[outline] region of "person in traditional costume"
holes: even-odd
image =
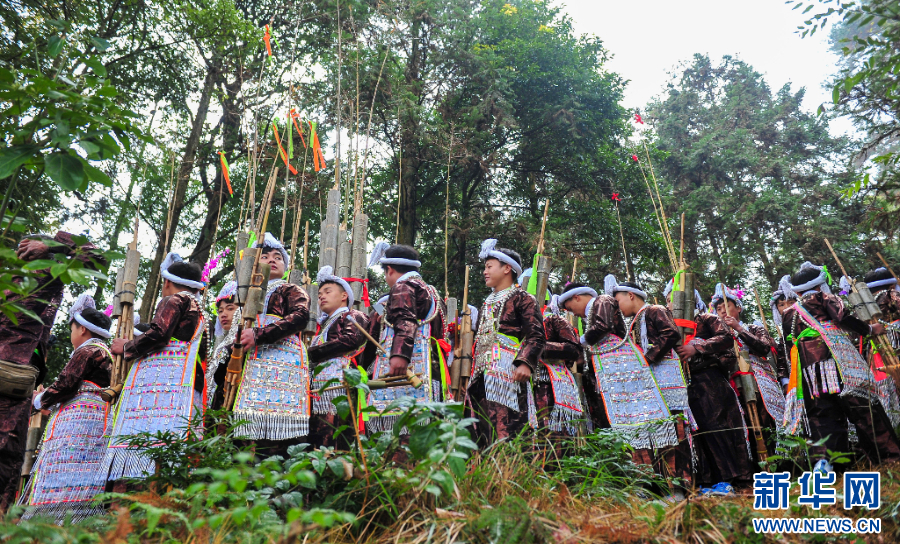
[[[634,463],[653,467],[653,451],[678,445],[676,429],[669,410],[641,348],[627,328],[617,300],[613,295],[617,286],[613,277],[607,294],[599,295],[592,289],[571,283],[559,297],[559,305],[586,320],[584,333],[580,339],[590,368],[585,380],[585,390],[593,389],[592,395],[599,398],[609,426],[621,432],[633,448],[632,456]],[[641,320],[633,320],[631,324],[632,328]]]
[[[283,277],[290,264],[288,253],[281,242],[267,231],[262,241],[257,241],[253,247],[261,247],[259,262],[270,266],[270,272],[265,292],[262,312],[258,318],[256,327],[243,329],[240,340],[247,356],[233,409],[236,418],[248,422],[236,429],[236,436],[252,444],[257,455],[281,455],[288,458],[287,448],[306,441],[309,430],[310,404],[310,372],[307,351],[299,336],[310,319],[310,298],[303,288],[285,281]]]
[[[344,390],[321,391],[327,388],[341,385],[345,368],[357,367],[357,359],[364,350],[366,339],[357,324],[365,330],[368,326],[368,316],[353,308],[354,294],[347,280],[334,275],[332,267],[326,266],[319,271],[316,280],[318,287],[318,306],[320,314],[317,320],[319,327],[307,350],[313,372],[310,393],[312,399],[312,411],[308,441],[313,447],[337,447],[348,450],[352,434],[352,421],[339,417],[333,399],[346,394]],[[337,429],[346,425],[350,430],[345,429],[336,436]]]
[[[581,348],[578,334],[569,322],[562,317],[553,297],[545,296],[545,303],[541,304],[544,332],[546,341],[539,362],[536,374],[532,377],[535,408],[539,431],[547,434],[552,443],[557,443],[566,436],[575,436],[583,426],[585,416],[577,385],[569,367],[575,363],[581,354]],[[528,268],[518,278],[519,286],[527,289],[532,275],[532,269]],[[557,456],[563,453],[555,447]]]
[[[786,400],[785,421],[788,432],[799,435],[807,425],[810,438],[823,443],[811,447],[810,456],[817,461],[813,470],[829,472],[834,469],[827,457],[827,450],[834,452],[849,452],[847,420],[855,426],[860,446],[871,462],[876,463],[900,459],[897,437],[881,402],[872,370],[849,338],[848,331],[863,336],[882,333],[884,329],[881,324],[868,324],[854,316],[837,296],[832,294],[828,282],[830,276],[825,266],[815,266],[807,260],[782,288],[786,295],[796,293],[799,300],[783,314],[783,331],[791,356],[791,373]]]
[[[730,385],[722,357],[733,351],[734,343],[723,322],[715,315],[701,312],[706,307],[699,293],[695,291],[698,312],[694,319],[697,325],[695,338],[675,349],[681,359],[688,362],[691,379],[688,389],[688,399],[696,455],[695,474],[699,484],[712,487],[701,487],[701,494],[727,495],[735,492],[731,482],[743,482],[749,480],[753,472],[749,440],[737,395]],[[664,293],[668,300],[672,291],[673,280],[669,280]]]
[[[891,272],[883,267],[870,271],[865,275],[864,280],[870,291],[874,295],[883,315],[881,321],[885,324],[886,332],[895,350],[900,350],[900,286]]]
[[[374,358],[365,360],[369,365],[369,376],[376,379],[386,376],[406,376],[408,370],[421,377],[422,387],[406,386],[375,390],[369,394],[367,405],[376,407],[378,414],[372,414],[366,424],[367,432],[392,431],[400,410],[386,410],[395,400],[406,397],[419,402],[449,401],[449,374],[446,366],[445,305],[435,288],[424,281],[419,273],[421,262],[417,251],[409,246],[379,242],[370,256],[368,266],[381,265],[390,290],[379,324],[372,323],[370,330],[379,332],[378,339],[382,350],[371,354]]]
[[[36,320],[19,313],[11,316],[0,312],[0,512],[4,511],[15,499],[25,455],[26,439],[34,387],[43,381],[47,372],[46,361],[51,329],[64,292],[64,284],[47,270],[36,271],[37,285],[30,295],[24,298],[11,296],[6,298],[7,302],[16,304],[41,319]],[[72,234],[60,231],[54,236],[32,236],[21,240],[16,251],[16,257],[27,262],[61,257],[80,260],[85,267],[94,269],[106,266],[102,256],[92,244],[86,242],[79,245]]]
[[[774,367],[768,361],[769,354],[773,354],[775,342],[768,333],[764,325],[744,323],[741,318],[743,310],[742,292],[718,283],[710,302],[710,307],[726,325],[735,343],[735,349],[731,353],[723,354],[723,360],[732,365],[729,370],[732,385],[738,393],[747,426],[752,428],[747,405],[740,377],[743,373],[739,367],[736,350],[745,351],[750,367],[750,374],[756,386],[755,396],[758,416],[766,443],[773,443],[777,428],[783,425],[785,398]],[[760,462],[765,459],[755,459]]]
[[[796,302],[796,295],[792,294],[790,298],[783,291],[779,285],[783,282],[789,282],[791,275],[784,275],[779,284],[773,292],[770,301],[770,306],[775,326],[780,335],[782,324],[782,315]],[[790,373],[789,354],[784,337],[781,335],[776,347],[776,373],[782,388],[782,392],[786,394]]]
[[[885,328],[885,333],[896,355],[900,348],[900,292],[898,288],[897,281],[887,269],[882,267],[871,271],[866,274],[864,280],[879,306],[882,316],[879,321]],[[863,351],[872,369],[879,391],[880,398],[895,431],[900,427],[900,398],[895,378],[887,372],[884,355],[877,348],[873,339],[866,341],[861,340],[863,347]]]
[[[155,471],[155,464],[145,451],[128,447],[127,438],[140,433],[153,434],[164,431],[184,433],[203,431],[189,424],[202,412],[203,370],[200,363],[200,343],[205,327],[199,292],[204,288],[201,266],[186,262],[176,253],[169,253],[160,267],[160,275],[164,280],[161,299],[147,331],[131,340],[117,339],[112,342],[112,355],[122,355],[131,366],[112,416],[109,445],[103,463],[103,473],[114,491],[121,492],[127,489],[123,479],[142,479]]]
[[[237,324],[241,318],[241,312],[236,300],[237,283],[233,280],[226,283],[218,293],[215,299],[216,318],[214,332],[215,343],[211,357],[205,373],[207,404],[208,409],[213,410],[221,409],[224,401],[224,385],[227,367],[238,328]]]
[[[671,314],[666,307],[647,303],[648,295],[639,283],[627,281],[619,283],[612,274],[605,277],[605,292],[614,296],[624,317],[633,319],[634,324],[631,329],[631,341],[639,347],[651,370],[657,385],[669,411],[674,417],[675,430],[678,442],[677,446],[663,448],[661,453],[656,456],[655,463],[658,473],[668,478],[674,478],[670,490],[677,499],[683,493],[675,488],[676,482],[681,488],[690,490],[692,485],[692,474],[690,426],[684,413],[689,410],[687,395],[687,386],[681,362],[674,350],[681,338],[679,330]]]
[[[592,322],[596,330],[604,335],[609,333],[625,335],[624,323],[617,329],[619,324],[611,312],[613,307],[608,305],[599,305],[591,304],[588,309],[588,304],[599,296],[596,290],[583,284],[570,282],[564,287],[564,291],[556,298],[556,303],[561,310],[565,310],[578,317],[586,318],[586,313],[589,309],[594,314]],[[610,423],[594,370],[593,363],[590,358],[585,356],[582,372],[583,378],[583,393],[590,420],[591,428],[596,429],[610,428]],[[592,332],[590,338],[596,342],[596,332]],[[579,337],[580,345],[583,337]],[[580,316],[576,311],[582,312]]]
[[[93,499],[105,489],[106,479],[101,467],[106,451],[107,405],[100,396],[100,391],[109,386],[112,356],[105,342],[114,335],[110,334],[111,318],[96,310],[94,300],[87,294],[81,294],[69,311],[70,339],[74,349],[69,360],[53,384],[33,397],[34,410],[51,410],[50,417],[44,433],[42,446],[36,460],[31,477],[19,503],[27,507],[22,519],[38,516],[54,517],[58,525],[68,518],[74,522],[106,512],[104,506]]]
[[[520,255],[511,249],[497,248],[497,239],[487,239],[482,244],[479,257],[484,263],[484,282],[492,291],[483,304],[474,343],[474,363],[467,391],[472,413],[477,419],[474,435],[479,446],[484,448],[498,440],[515,438],[529,426],[536,429],[537,423],[533,393],[530,380],[537,368],[546,340],[540,309],[535,299],[515,283],[522,271]]]

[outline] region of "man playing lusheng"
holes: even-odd
[[[717,316],[706,313],[699,313],[694,317],[697,325],[695,338],[685,345],[676,347],[676,351],[681,359],[688,362],[691,378],[688,393],[690,412],[696,425],[695,442],[699,465],[695,469],[700,484],[713,486],[701,488],[701,492],[722,495],[734,493],[732,482],[748,480],[754,471],[751,461],[749,443],[738,399],[728,380],[722,360],[722,356],[733,350],[734,344],[722,321]],[[666,297],[670,296],[673,281],[671,279],[665,291]],[[704,307],[698,292],[694,296],[699,300],[698,309]]]
[[[346,394],[345,390],[321,391],[321,389],[341,385],[344,370],[357,365],[356,360],[365,347],[366,339],[357,326],[368,327],[368,318],[360,311],[353,309],[354,295],[349,283],[345,279],[333,275],[331,266],[325,266],[319,271],[316,281],[318,285],[319,329],[311,342],[308,353],[314,376],[311,382],[312,412],[310,423],[309,443],[315,447],[321,446],[347,448],[352,431],[343,430],[338,438],[334,434],[341,426],[352,426],[352,421],[339,417],[333,399]]]
[[[246,360],[233,410],[237,418],[250,422],[236,429],[236,435],[252,444],[257,454],[287,456],[288,447],[304,442],[309,430],[310,403],[309,390],[310,372],[306,349],[298,336],[308,323],[310,299],[301,287],[287,282],[282,277],[290,264],[288,254],[281,242],[268,232],[254,245],[261,248],[259,263],[270,265],[270,272],[265,292],[262,312],[257,320],[257,327],[243,329],[239,340],[248,355]]]
[[[483,241],[479,258],[484,261],[485,284],[493,291],[483,303],[475,339],[473,371],[467,392],[473,414],[478,418],[475,434],[479,446],[486,447],[496,440],[516,437],[529,424],[537,428],[533,396],[529,381],[536,368],[545,343],[545,335],[540,311],[535,299],[516,285],[516,277],[522,272],[520,255],[512,250],[496,247],[497,241],[490,239]]]
[[[743,309],[742,294],[719,283],[709,305],[725,324],[736,344],[736,349],[746,350],[752,379],[756,386],[755,400],[760,423],[767,443],[774,444],[775,430],[783,424],[785,399],[774,368],[768,363],[768,356],[772,351],[775,343],[762,324],[746,324],[740,319]],[[733,349],[731,353],[723,354],[723,359],[729,367],[731,381],[739,391],[739,399],[742,404],[746,426],[752,427],[741,380],[741,373],[735,353]],[[764,460],[756,458],[757,462]]]
[[[824,443],[811,447],[811,458],[817,459],[814,470],[828,472],[833,469],[826,452],[849,452],[847,419],[855,426],[860,446],[873,463],[900,459],[900,450],[894,430],[878,398],[874,377],[870,367],[848,337],[847,332],[853,332],[863,337],[884,332],[881,324],[868,325],[850,313],[839,298],[830,293],[827,269],[805,262],[787,283],[781,283],[785,295],[796,293],[799,300],[783,314],[783,330],[791,356],[791,372],[786,402],[786,422],[789,433],[800,434],[808,424],[810,438]]]

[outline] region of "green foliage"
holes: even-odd
[[[116,99],[117,91],[106,79],[107,71],[96,55],[81,50],[67,38],[71,26],[61,19],[49,22],[59,33],[51,37],[46,49],[33,44],[27,53],[38,57],[44,53],[55,61],[48,67],[36,67],[0,65],[0,129],[4,146],[0,151],[0,179],[45,174],[64,191],[85,191],[90,181],[109,186],[112,182],[108,176],[89,162],[113,159],[124,149],[130,148],[130,138],[141,133],[133,123],[134,114],[121,107]],[[101,51],[109,47],[108,41],[95,39]]]
[[[685,213],[685,258],[704,282],[701,293],[708,295],[716,281],[746,285],[761,281],[773,287],[784,273],[791,273],[803,260],[823,261],[823,238],[828,238],[851,267],[860,260],[859,251],[866,236],[856,228],[864,220],[864,210],[840,197],[839,191],[854,174],[844,158],[853,148],[848,140],[829,135],[827,119],[818,118],[801,110],[804,91],[792,92],[789,84],[773,93],[761,74],[742,61],[727,56],[717,63],[699,54],[672,79],[666,96],[650,105],[648,111],[660,149],[668,155],[657,167],[670,217],[680,211]]]

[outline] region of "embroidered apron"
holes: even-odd
[[[310,372],[306,349],[298,335],[294,334],[272,344],[259,345],[247,359],[244,368],[241,383],[236,396],[234,413],[237,418],[249,422],[237,428],[236,433],[239,437],[254,440],[284,440],[307,435],[309,431],[310,401]],[[263,315],[257,316],[257,327],[263,327],[281,320],[282,316],[266,314],[271,295],[285,280],[274,280],[269,282],[263,308]]]
[[[475,340],[475,361],[468,387],[471,388],[474,378],[481,374],[484,381],[485,397],[488,401],[495,402],[515,411],[520,411],[518,397],[520,389],[523,385],[513,380],[514,362],[521,345],[518,339],[500,333],[498,329],[499,317],[508,299],[519,289],[515,286],[498,293],[494,293],[486,299],[482,308],[479,326]],[[538,426],[533,390],[530,381],[526,386],[526,394],[529,425],[536,430]]]
[[[630,333],[626,333],[625,340],[611,333],[598,344],[584,348],[591,362],[595,375],[598,391],[602,397],[611,426],[622,431],[634,449],[651,448],[657,449],[678,444],[675,426],[668,408],[652,373],[640,349],[630,338]]]
[[[190,342],[171,339],[161,350],[136,360],[131,366],[116,408],[109,444],[104,461],[104,471],[110,481],[125,478],[141,478],[155,471],[154,461],[140,450],[128,449],[123,438],[140,433],[153,433],[176,430],[183,430],[186,436],[189,423],[202,408],[202,396],[194,390],[196,364],[201,336],[204,330],[204,321],[202,317]],[[203,428],[193,428],[191,432],[201,432]]]
[[[391,431],[398,418],[405,410],[398,408],[388,409],[392,403],[401,398],[412,398],[416,403],[439,402],[444,401],[439,380],[434,379],[432,369],[431,337],[432,327],[431,323],[441,312],[436,292],[432,286],[425,285],[433,303],[426,317],[419,322],[414,335],[413,350],[408,369],[416,374],[421,374],[422,385],[418,389],[412,386],[396,387],[374,390],[370,392],[367,398],[367,405],[377,408],[377,414],[370,414],[366,422],[367,430],[373,432]],[[385,352],[379,352],[372,368],[371,379],[380,379],[390,371],[390,358],[394,336],[394,326],[386,321],[386,317],[382,315],[382,329],[379,342]],[[401,434],[407,434],[402,429]]]

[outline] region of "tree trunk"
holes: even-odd
[[[400,131],[400,142],[403,160],[401,171],[401,185],[399,210],[397,243],[414,246],[417,232],[417,203],[416,199],[418,179],[421,162],[418,145],[418,110],[419,100],[415,100],[405,112],[401,108]],[[420,80],[420,66],[422,54],[420,43],[422,24],[421,17],[414,16],[411,31],[411,51],[406,67],[405,80],[408,92],[418,99],[422,92],[422,84]]]
[[[215,242],[217,221],[220,217],[220,207],[224,205],[221,200],[229,198],[225,194],[224,179],[221,167],[221,161],[215,160],[216,170],[214,181],[211,186],[205,188],[205,195],[207,199],[207,212],[192,254],[193,261],[206,263],[209,259],[212,246]],[[222,100],[223,116],[221,123],[222,129],[223,152],[227,158],[235,156],[235,151],[238,147],[240,112],[235,98],[240,90],[242,79],[238,73],[234,83],[225,83],[225,93]]]
[[[207,72],[190,135],[186,144],[175,182],[173,200],[169,204],[171,210],[171,225],[167,228],[163,225],[163,236],[158,245],[148,279],[147,288],[141,303],[140,317],[142,322],[150,322],[156,303],[157,294],[161,285],[159,273],[159,267],[168,251],[174,233],[178,227],[181,213],[185,200],[185,194],[195,163],[195,158],[201,135],[207,117],[210,100],[216,78],[214,68],[209,67]]]

